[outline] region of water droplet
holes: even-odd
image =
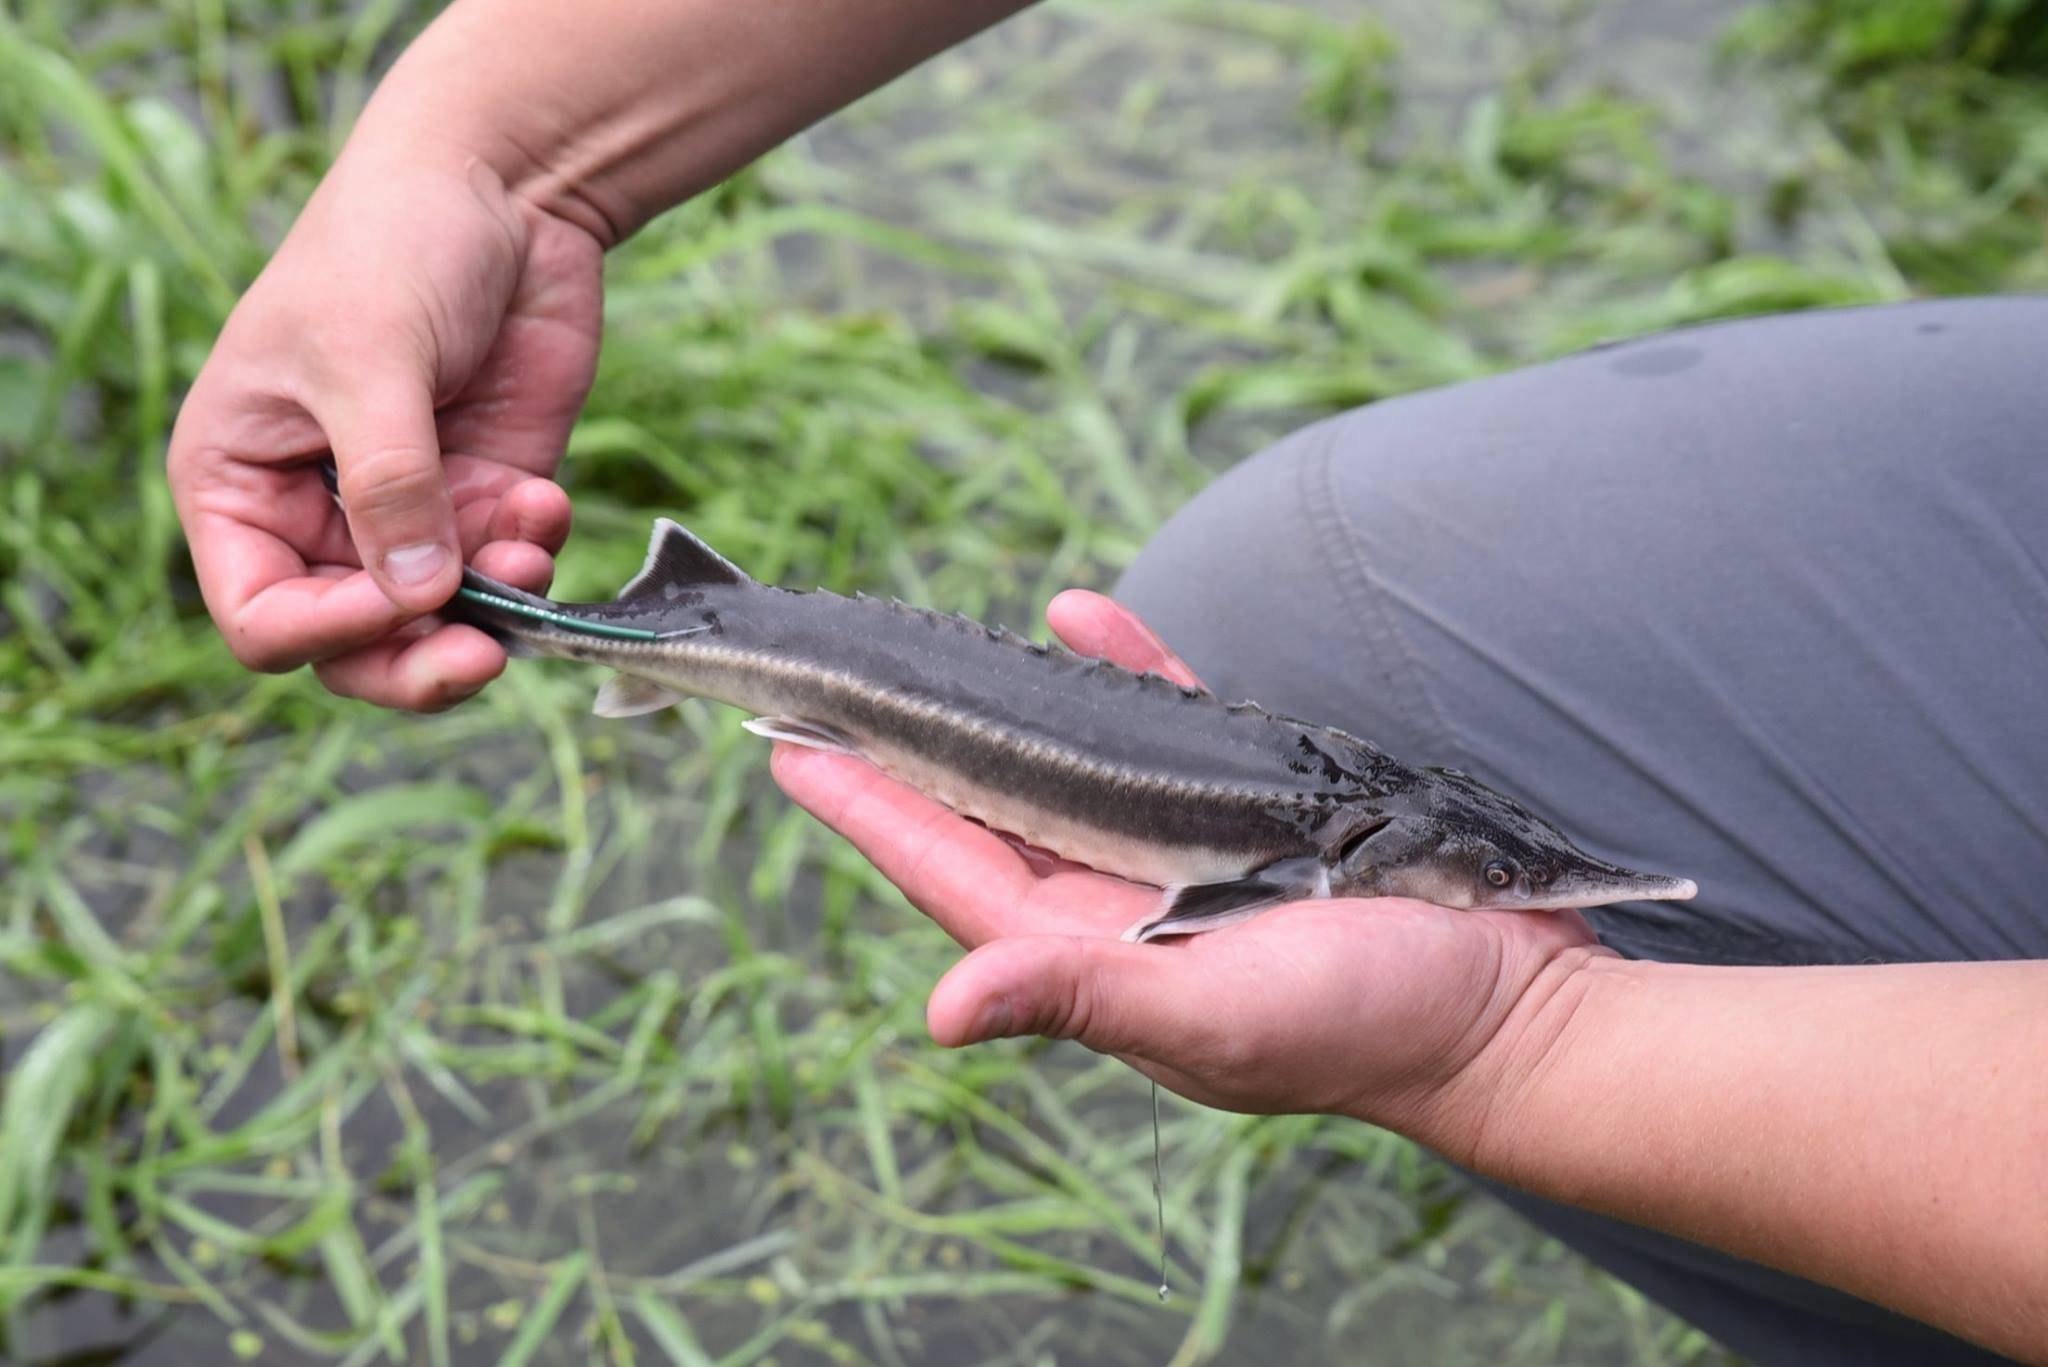
[[[1158,1084],[1155,1079],[1151,1084],[1152,1121],[1154,1147],[1155,1189],[1158,1227],[1160,1282],[1158,1292],[1162,1305],[1170,1299],[1170,1290],[1167,1283],[1167,1253],[1163,1198],[1163,1166],[1160,1133]]]

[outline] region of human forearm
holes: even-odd
[[[410,148],[434,142],[483,159],[509,186],[547,211],[575,222],[609,246],[654,215],[728,175],[790,135],[924,59],[1020,8],[1029,0],[630,0],[457,0],[398,62],[366,112],[353,143]]]
[[[1545,1196],[1649,1225],[1846,1290],[2028,1360],[2048,1362],[2048,962],[1751,969],[1632,963],[1596,953],[1559,962],[1472,1067],[1426,1136],[1484,1173]]]
[[[550,480],[593,375],[600,332],[603,250],[666,207],[715,182],[802,126],[1017,7],[1014,0],[457,0],[395,65],[272,261],[238,305],[181,409],[169,456],[170,479],[208,606],[239,659],[260,670],[312,664],[330,690],[390,705],[433,710],[477,691],[504,665],[498,645],[467,627],[416,623],[452,595],[465,562],[527,589],[544,588],[570,521],[567,497]],[[339,516],[307,457],[331,451],[349,515]]]

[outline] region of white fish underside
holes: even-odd
[[[1129,880],[1161,886],[1221,881],[1247,872],[1244,857],[1199,846],[1169,845],[1104,830],[1045,807],[899,748],[867,741],[850,748],[888,774],[966,816],[1070,860]]]

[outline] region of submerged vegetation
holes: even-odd
[[[30,1362],[1182,1362],[1234,1357],[1391,1362],[1713,1362],[1720,1350],[1505,1216],[1403,1140],[1350,1123],[1165,1109],[1172,1304],[1154,1297],[1149,1110],[1136,1076],[1066,1045],[938,1051],[923,1036],[922,1002],[950,947],[858,861],[765,786],[762,745],[711,706],[623,725],[586,716],[591,681],[569,667],[518,667],[476,703],[431,720],[387,715],[233,665],[198,605],[160,471],[167,421],[222,318],[319,174],[380,66],[429,13],[417,0],[12,0],[0,8],[0,1354]],[[2048,6],[2033,0],[1789,0],[1760,9],[1602,0],[1469,0],[1454,6],[1107,0],[1053,5],[938,61],[647,230],[612,261],[604,367],[566,468],[580,523],[557,588],[602,597],[630,574],[652,512],[675,514],[769,581],[866,589],[1019,623],[1058,586],[1105,583],[1203,477],[1310,416],[1643,330],[1736,313],[2048,285]]]

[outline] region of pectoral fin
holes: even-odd
[[[746,730],[769,739],[830,752],[858,753],[850,739],[834,728],[823,723],[788,717],[754,717],[741,723]]]
[[[1132,925],[1122,936],[1125,941],[1142,943],[1162,936],[1204,933],[1246,920],[1278,903],[1330,895],[1328,869],[1318,858],[1304,857],[1278,861],[1234,880],[1168,888],[1160,914]]]
[[[662,685],[640,677],[621,673],[614,675],[601,686],[593,704],[594,715],[607,718],[626,718],[650,713],[672,706],[681,700],[682,695]]]

